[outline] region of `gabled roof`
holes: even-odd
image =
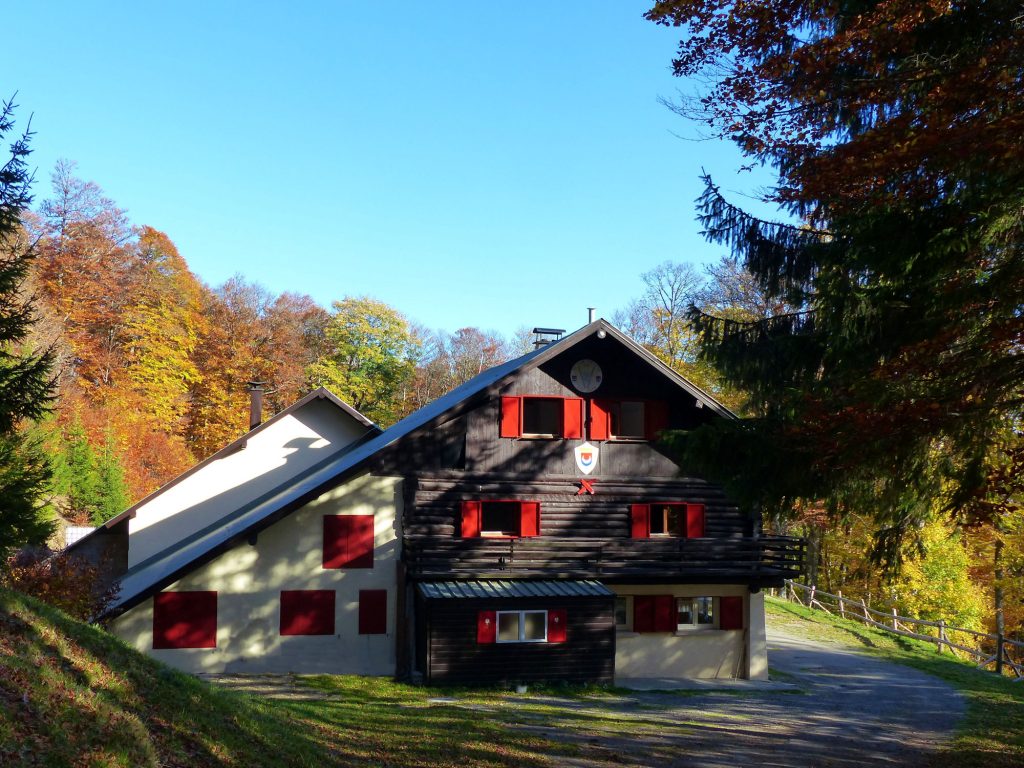
[[[279,421],[301,409],[310,402],[320,399],[328,401],[376,434],[380,434],[382,430],[373,422],[325,388],[321,387],[314,390],[218,451],[151,493],[118,515],[104,522],[99,528],[110,529],[125,520],[134,517],[138,509],[188,478],[210,464],[245,447],[250,439]],[[69,549],[88,537],[83,537],[68,547]]]
[[[599,319],[567,336],[520,357],[489,369],[369,439],[345,447],[279,486],[240,510],[220,520],[215,527],[170,545],[163,551],[134,566],[122,577],[120,595],[107,614],[120,613],[244,540],[365,469],[366,464],[379,452],[416,431],[472,408],[498,391],[503,383],[514,375],[534,368],[563,353],[585,339],[601,333],[618,341],[705,407],[726,418],[736,418],[726,407],[667,366],[655,356],[603,319]]]

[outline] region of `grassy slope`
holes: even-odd
[[[937,654],[934,645],[887,633],[801,606],[771,598],[767,601],[770,624],[795,634],[824,641],[851,645],[869,653],[928,672],[947,681],[960,690],[967,700],[967,711],[952,742],[932,761],[935,767],[953,766],[995,768],[1024,765],[1024,682],[1015,683],[989,672],[977,670],[973,664],[956,660],[949,653]]]
[[[463,768],[557,764],[558,755],[577,751],[570,745],[562,745],[506,727],[502,717],[463,707],[434,706],[428,699],[439,692],[374,678],[310,678],[308,683],[331,697],[323,701],[291,702],[268,700],[224,690],[171,669],[135,651],[103,631],[72,620],[60,612],[18,594],[0,589],[0,765],[37,766],[328,766],[449,766]],[[483,698],[500,698],[501,693],[483,693]]]

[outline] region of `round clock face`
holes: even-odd
[[[573,387],[578,391],[584,393],[594,392],[600,386],[603,377],[600,366],[592,360],[584,359],[576,362],[572,367],[570,372],[570,376]]]

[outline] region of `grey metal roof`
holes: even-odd
[[[428,599],[468,599],[479,598],[492,599],[507,598],[590,597],[611,597],[615,595],[598,581],[507,581],[481,580],[477,581],[443,582],[426,582],[418,584],[419,593]]]

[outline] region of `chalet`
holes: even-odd
[[[121,583],[120,597],[103,618],[112,633],[172,665],[193,672],[313,672],[394,675],[436,683],[476,684],[542,680],[610,683],[617,677],[765,677],[767,670],[762,590],[798,573],[803,558],[800,540],[762,535],[759,517],[730,503],[721,489],[689,473],[658,448],[657,433],[733,417],[725,408],[602,319],[515,360],[492,368],[383,432],[324,389],[310,394],[75,544],[78,551],[103,560]]]

